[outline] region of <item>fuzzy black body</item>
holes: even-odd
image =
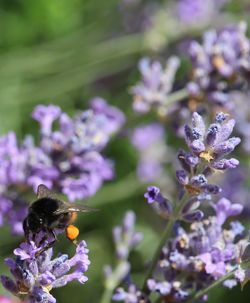
[[[54,199],[47,197],[39,199],[33,203],[29,209],[29,213],[27,217],[28,225],[31,232],[36,233],[42,228],[47,229],[52,229],[57,228],[61,229],[66,228],[69,222],[70,216],[69,211],[65,205],[65,203],[59,200]]]
[[[52,234],[56,238],[54,231],[54,229],[66,229],[68,225],[73,222],[77,212],[88,212],[93,210],[86,207],[87,206],[78,205],[66,202],[55,198],[47,188],[46,185],[39,185],[37,194],[38,198],[37,200],[33,202],[29,208],[28,214],[23,223],[23,227],[26,239],[28,242],[30,239],[30,234],[34,238],[39,231],[43,231],[49,234]]]

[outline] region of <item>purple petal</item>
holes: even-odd
[[[241,142],[241,139],[236,137],[233,137],[224,142],[220,143],[214,147],[214,153],[218,154],[217,155],[217,157],[221,157],[223,155],[228,154],[234,150],[237,145]]]
[[[196,154],[200,154],[201,152],[205,151],[205,146],[203,142],[199,140],[194,140],[190,145],[191,150]]]
[[[211,124],[207,132],[205,140],[207,145],[210,147],[212,147],[216,141],[217,135],[219,131],[220,125],[216,124]]]
[[[220,187],[214,184],[206,184],[202,186],[202,190],[203,189],[205,193],[212,194],[217,194],[221,192],[223,190]]]
[[[214,168],[220,170],[224,170],[228,169],[235,168],[239,165],[239,161],[237,159],[233,158],[229,159],[223,159],[216,161],[212,162],[211,165]]]
[[[180,184],[185,185],[187,185],[189,181],[189,177],[188,176],[185,172],[184,170],[177,170],[176,172],[176,176]]]
[[[183,216],[182,216],[184,221],[191,222],[201,221],[204,217],[204,213],[203,212],[199,210],[197,210],[183,214]]]
[[[204,136],[205,132],[205,124],[203,119],[202,116],[201,116],[196,112],[194,112],[192,116],[192,124],[194,128],[197,128],[202,137]]]
[[[5,276],[1,276],[1,282],[4,287],[9,291],[14,294],[17,294],[18,292],[18,288],[14,281],[12,281],[9,277]]]
[[[144,195],[144,196],[147,200],[149,204],[150,204],[156,201],[157,198],[160,192],[160,189],[158,187],[154,186],[151,186],[147,188],[147,192]]]
[[[235,124],[235,120],[233,119],[231,119],[227,121],[222,124],[220,130],[218,134],[218,138],[217,141],[218,143],[227,140],[233,131]]]

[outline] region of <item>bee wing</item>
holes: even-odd
[[[40,184],[37,189],[37,198],[39,199],[48,197],[52,197],[53,195],[49,189],[43,184]]]
[[[55,211],[54,214],[57,215],[64,213],[71,212],[91,212],[98,211],[98,209],[91,208],[85,205],[80,205],[72,203],[64,202],[63,200],[63,207],[60,208]]]

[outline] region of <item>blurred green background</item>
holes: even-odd
[[[89,98],[99,95],[124,111],[128,119],[128,128],[136,125],[141,119],[133,114],[131,107],[131,97],[128,92],[129,87],[138,79],[137,65],[138,59],[146,54],[154,56],[158,53],[162,58],[175,51],[175,43],[183,34],[199,35],[204,28],[185,30],[177,27],[173,29],[171,22],[167,17],[170,12],[167,6],[175,4],[167,1],[154,1],[160,9],[158,22],[150,33],[128,31],[125,27],[121,2],[113,0],[0,0],[0,135],[13,129],[21,139],[27,132],[37,136],[38,127],[32,120],[30,116],[33,106],[40,103],[52,103],[60,105],[65,112],[72,114],[77,110],[87,108]],[[141,282],[144,261],[150,259],[157,244],[163,223],[144,202],[143,195],[146,185],[140,184],[135,175],[137,156],[135,151],[125,136],[120,135],[112,140],[105,153],[116,162],[116,179],[103,187],[94,198],[89,199],[88,205],[100,208],[99,212],[82,216],[78,220],[82,238],[87,241],[90,252],[91,265],[87,274],[89,281],[84,286],[74,283],[53,292],[59,303],[100,302],[103,289],[103,274],[102,269],[105,264],[114,264],[114,251],[111,232],[114,225],[120,224],[125,210],[132,209],[136,212],[138,219],[137,230],[144,232],[144,239],[136,251],[132,253],[131,258],[135,280]],[[250,288],[246,286],[243,293],[238,289],[230,291],[221,288],[214,291],[208,302],[249,302]],[[0,232],[0,253],[1,257],[0,268],[1,273],[7,273],[7,268],[3,264],[3,259],[11,254],[13,249],[21,242],[20,238],[10,237],[8,229],[4,227]],[[249,18],[247,11],[248,1],[235,1],[228,3],[225,19],[231,21]],[[55,250],[73,253],[74,247],[69,245],[65,238],[61,238]],[[0,294],[5,294],[4,290],[0,287]],[[147,121],[153,118],[146,116]],[[209,23],[203,27],[210,27]],[[144,4],[149,1],[140,1]]]

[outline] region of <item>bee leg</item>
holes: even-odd
[[[40,255],[47,250],[52,247],[57,240],[57,237],[54,231],[52,230],[47,229],[47,233],[49,233],[53,235],[53,240],[50,242],[44,247],[36,253],[36,257]],[[46,235],[41,242],[40,243],[40,244],[48,238]]]
[[[47,250],[53,246],[56,241],[57,240],[54,240],[48,244],[43,248],[36,253],[36,257],[37,257]]]
[[[44,247],[36,253],[36,257],[40,255],[47,250],[52,247],[53,247],[53,246],[56,241],[55,239],[49,243]]]
[[[78,241],[76,239],[71,242],[76,246],[78,246]]]
[[[56,234],[54,230],[52,230],[50,231],[54,238],[54,242],[53,243],[56,241],[58,241],[57,235]]]

